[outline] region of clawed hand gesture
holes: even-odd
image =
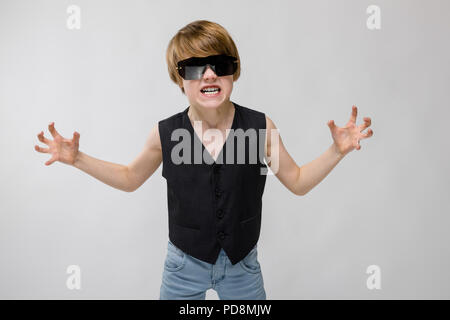
[[[61,136],[56,130],[54,126],[54,122],[51,122],[48,127],[50,132],[54,139],[55,140],[50,140],[44,137],[43,130],[37,135],[39,140],[49,146],[49,148],[42,148],[35,144],[35,150],[42,153],[51,153],[52,157],[44,164],[48,166],[57,160],[66,164],[73,165],[77,156],[79,147],[79,141],[80,135],[78,132],[74,132],[73,139],[67,139]]]
[[[372,129],[369,129],[366,134],[361,132],[371,125],[371,119],[367,117],[364,117],[364,123],[358,126],[356,124],[357,111],[357,107],[353,105],[352,108],[352,113],[350,119],[345,127],[339,127],[335,125],[334,120],[331,120],[327,123],[331,131],[332,137],[337,150],[343,156],[350,152],[354,149],[360,150],[361,148],[360,143],[359,145],[360,140],[365,139],[371,137],[373,133]]]

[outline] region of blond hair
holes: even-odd
[[[240,58],[235,44],[228,32],[219,24],[205,20],[197,20],[180,29],[170,41],[167,48],[166,54],[166,58],[170,79],[181,88],[182,93],[185,94],[183,86],[183,80],[176,69],[177,62],[192,57],[204,57],[219,54],[225,54],[237,58],[238,62],[238,66],[236,71],[233,75],[233,81],[236,81],[240,75]]]

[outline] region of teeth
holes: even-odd
[[[212,95],[218,93],[218,91],[215,91],[211,92],[202,92],[206,95]]]
[[[215,92],[219,91],[219,88],[205,88],[207,89],[203,89],[200,91],[205,92]]]

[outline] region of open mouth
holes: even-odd
[[[211,97],[216,96],[220,94],[221,90],[219,87],[209,87],[207,88],[201,89],[201,92],[203,96]]]

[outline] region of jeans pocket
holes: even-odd
[[[164,263],[164,267],[167,271],[171,272],[175,272],[181,270],[184,266],[186,262],[186,254],[181,250],[174,245],[169,241],[167,255]]]
[[[239,262],[240,266],[247,272],[250,273],[257,273],[261,272],[261,268],[259,263],[257,259],[257,251],[256,244],[255,246],[249,253],[246,257]]]

